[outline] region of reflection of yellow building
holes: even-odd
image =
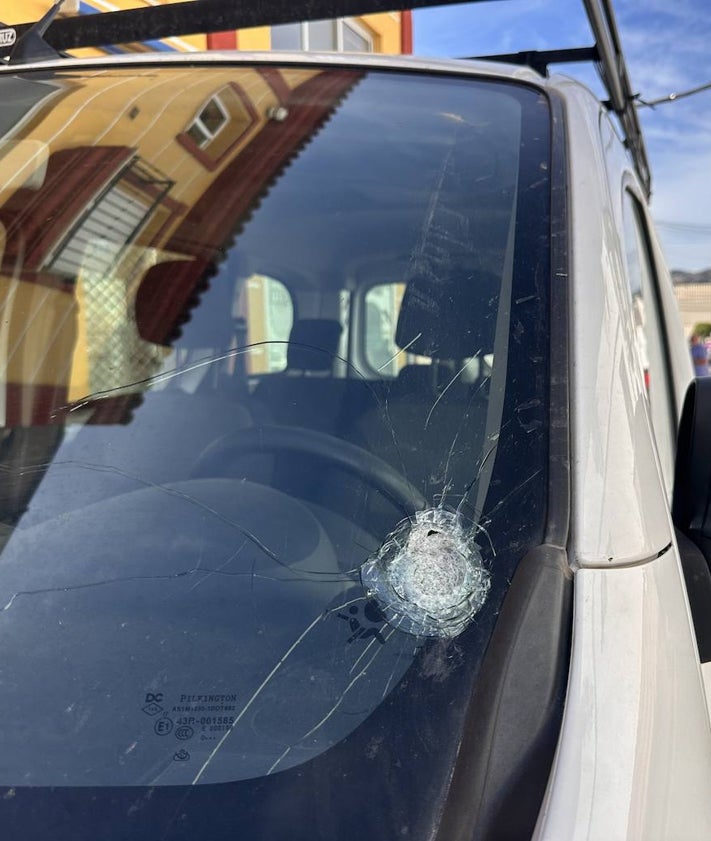
[[[0,307],[3,317],[0,339],[9,411],[0,406],[5,425],[39,425],[52,422],[53,409],[67,401],[151,376],[162,363],[172,323],[220,259],[225,239],[281,170],[315,132],[362,74],[349,70],[324,75],[315,69],[219,66],[197,74],[187,67],[164,67],[160,74],[116,69],[82,75],[58,74],[49,79],[15,78],[3,81],[24,108],[0,141],[0,173],[6,188],[0,191]],[[143,291],[144,319],[139,332],[134,310],[139,285]],[[72,358],[71,368],[58,369],[58,361]]]
[[[190,292],[215,255],[194,252],[190,238],[191,224],[215,229],[211,242],[219,243],[254,198],[249,191],[270,180],[250,159],[256,138],[277,128],[276,112],[288,107],[289,142],[274,141],[274,166],[289,158],[354,81],[357,74],[347,74],[323,91],[324,113],[302,117],[289,100],[294,88],[320,84],[317,70],[238,69],[221,67],[209,73],[193,74],[186,68],[164,69],[154,82],[114,69],[109,82],[105,74],[8,81],[23,109],[0,133],[0,305],[4,319],[0,329],[0,348],[6,388],[0,396],[0,425],[52,423],[54,405],[152,374],[164,356],[160,334],[148,343],[140,340],[133,315],[136,290],[153,265],[164,264],[171,283]],[[411,52],[411,13],[399,12],[178,38],[109,48],[102,52],[183,51],[222,49]],[[250,328],[245,340],[287,339],[290,315],[283,307],[260,307],[259,301],[279,297],[279,281],[254,276],[237,308]],[[61,15],[80,15],[153,6],[162,0],[66,0]],[[1,18],[6,25],[40,19],[52,5],[51,0],[6,0]],[[274,345],[275,359],[255,353],[247,365],[252,374],[280,367],[284,346]],[[66,348],[74,347],[71,370],[58,370],[56,360],[70,358]],[[235,202],[232,184],[240,182],[244,196]],[[101,50],[81,50],[83,55],[101,55]],[[152,335],[161,325],[146,328]]]
[[[323,21],[274,27],[263,27],[235,32],[190,36],[168,39],[151,44],[152,49],[169,50],[241,49],[246,50],[293,49],[360,51],[394,54],[409,53],[412,49],[412,26],[411,13],[407,11],[366,15],[332,21]],[[162,4],[179,3],[185,0],[117,0],[65,0],[63,15],[90,14],[103,11],[127,10]],[[51,0],[7,0],[2,5],[2,21],[10,24],[39,19],[52,5]],[[114,52],[145,49],[138,44],[131,47],[110,50]],[[102,54],[97,50],[84,50],[82,54]]]

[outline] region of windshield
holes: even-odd
[[[0,145],[1,444],[0,665],[0,786],[113,789],[101,809],[139,822],[149,799],[158,837],[222,837],[208,801],[222,791],[231,829],[244,838],[425,838],[446,790],[468,699],[511,576],[526,551],[542,541],[546,505],[549,230],[549,112],[543,95],[524,86],[454,77],[303,67],[165,66],[2,77],[0,93],[14,108]]]

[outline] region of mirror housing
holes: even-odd
[[[678,436],[672,514],[675,526],[697,543],[708,560],[711,555],[711,377],[698,377],[689,384],[683,407]]]
[[[685,399],[679,428],[672,509],[672,516],[676,530],[677,543],[701,663],[711,662],[711,377],[700,377],[690,383]]]

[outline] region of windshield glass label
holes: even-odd
[[[160,692],[149,692],[144,694],[141,710],[152,722],[154,732],[157,736],[174,738],[180,742],[187,742],[196,738],[202,742],[211,741],[219,738],[231,728],[235,721],[237,698],[237,693],[183,693],[172,698]]]

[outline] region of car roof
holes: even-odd
[[[547,79],[527,66],[475,59],[448,59],[407,56],[389,56],[378,54],[346,53],[284,52],[275,51],[261,52],[236,50],[232,51],[200,51],[180,53],[140,53],[92,57],[76,57],[72,56],[17,65],[8,64],[0,65],[0,74],[14,74],[31,70],[49,70],[57,71],[116,67],[206,64],[229,64],[270,63],[282,65],[298,64],[303,65],[389,69],[409,71],[452,73],[491,77],[544,85]]]

